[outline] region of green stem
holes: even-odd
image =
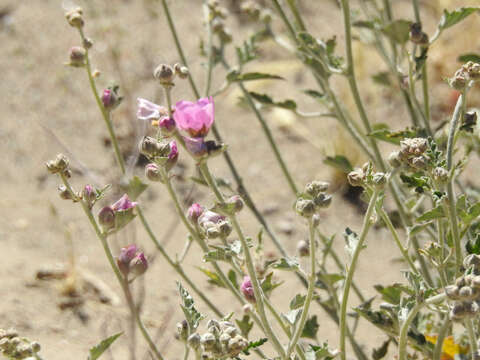
[[[210,93],[212,74],[214,63],[213,40],[212,26],[211,25],[210,11],[206,0],[204,0],[203,7],[204,15],[207,29],[208,49],[208,61],[206,77],[206,82],[205,89],[204,93],[207,98]]]
[[[445,313],[445,318],[443,323],[439,331],[436,343],[435,342],[434,352],[433,350],[432,360],[441,360],[442,351],[443,347],[444,340],[447,334],[450,324],[450,320],[447,313],[446,315]]]
[[[453,160],[454,140],[460,117],[465,101],[466,93],[466,89],[459,97],[450,123],[450,127],[447,144],[447,153],[446,155],[447,161],[446,165],[449,172],[449,180],[447,184],[447,194],[449,213],[449,217],[451,226],[455,252],[456,270],[457,277],[459,276],[461,269],[463,258],[462,260],[461,240],[459,236],[456,209],[456,202],[453,184],[454,177]]]
[[[300,13],[297,7],[296,2],[295,0],[287,0],[287,3],[294,16],[296,23],[297,27],[301,30],[299,31],[306,31],[306,28],[302,18],[301,19]]]
[[[410,325],[415,318],[417,314],[425,305],[430,304],[439,303],[445,299],[445,294],[443,293],[432,297],[428,299],[424,302],[418,302],[410,311],[406,319],[402,325],[400,331],[399,337],[398,352],[398,360],[407,360],[407,348],[408,332]]]
[[[183,360],[187,360],[189,356],[190,351],[190,347],[186,341],[184,344],[184,355]]]
[[[315,286],[316,276],[315,268],[316,266],[316,249],[315,228],[312,219],[309,219],[310,248],[310,257],[311,267],[310,271],[309,282],[306,299],[302,311],[301,318],[289,343],[286,354],[288,359],[289,358],[302,333],[308,316],[309,308],[313,298]]]
[[[235,230],[239,237],[245,255],[245,259],[248,271],[253,288],[256,301],[256,307],[266,334],[269,339],[282,359],[286,359],[285,351],[275,334],[266,316],[265,307],[263,299],[263,293],[258,280],[252,256],[251,256],[247,241],[237,220],[235,214],[229,215],[229,217]],[[199,168],[207,183],[214,193],[217,199],[222,204],[226,203],[211,174],[207,164],[204,162],[199,164]]]
[[[140,317],[138,310],[135,305],[126,279],[122,275],[116,264],[115,260],[112,254],[107,241],[107,234],[103,233],[99,227],[88,205],[83,200],[79,200],[83,209],[97,236],[100,240],[110,265],[122,289],[131,313],[134,317],[139,328],[143,336],[147,342],[152,352],[154,353],[157,360],[164,360],[147,331]],[[65,175],[61,174],[61,178],[64,184],[73,197],[74,193]]]
[[[477,339],[474,328],[472,318],[468,317],[467,318],[464,322],[464,325],[467,330],[470,346],[471,356],[472,360],[473,360],[477,359],[476,354],[477,356],[478,348],[477,343]]]
[[[123,157],[121,154],[118,143],[112,123],[110,115],[111,115],[110,111],[106,110],[104,106],[98,93],[98,91],[92,71],[89,56],[89,50],[85,47],[85,66],[87,73],[91,89],[96,101],[97,105],[101,112],[103,118],[108,130],[110,138],[112,142],[117,162],[120,167],[123,175],[125,172],[125,165]],[[78,30],[83,41],[86,39],[84,34],[81,28]]]
[[[365,216],[361,232],[353,254],[350,266],[348,269],[344,285],[340,315],[340,355],[342,360],[346,360],[346,346],[345,341],[347,325],[346,322],[348,299],[353,277],[355,271],[358,258],[369,230],[372,224],[371,217],[373,213],[378,195],[378,191],[375,190],[370,200]]]

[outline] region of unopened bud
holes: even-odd
[[[216,343],[216,339],[214,335],[208,332],[204,334],[203,334],[201,338],[201,343],[204,347],[206,351],[209,351],[214,347]]]
[[[65,13],[65,16],[68,22],[72,27],[81,28],[84,26],[83,14],[83,10],[79,7]]]
[[[441,182],[441,183],[445,183],[448,179],[448,172],[445,168],[441,167],[436,167],[433,171],[433,176],[435,180]]]
[[[194,203],[189,207],[187,215],[188,219],[193,223],[197,223],[198,218],[203,214],[204,210],[204,209],[200,204],[196,203]]]
[[[59,173],[63,173],[68,170],[69,162],[68,158],[64,155],[62,154],[58,154],[56,158],[47,162],[46,165],[48,171],[53,174]]]
[[[93,46],[93,40],[87,37],[84,38],[82,43],[84,48],[89,49]]]
[[[227,221],[222,221],[217,225],[218,227],[218,231],[220,232],[220,236],[223,238],[226,238],[231,234],[232,230],[232,225]]]
[[[103,92],[101,100],[103,105],[105,109],[110,111],[116,108],[121,102],[123,98],[124,97],[122,97],[118,95],[118,91],[119,87],[117,86],[106,88]]]
[[[306,193],[313,197],[317,196],[320,193],[324,192],[328,190],[329,184],[328,182],[320,181],[313,181],[309,183],[308,183],[305,188],[305,193]]]
[[[381,172],[376,172],[378,173],[373,174],[372,181],[373,181],[373,185],[380,189],[384,187],[387,182],[387,176],[385,173]]]
[[[233,196],[226,200],[226,202],[227,206],[232,207],[232,209],[233,213],[237,213],[241,211],[243,208],[244,204],[242,198],[238,195],[233,195]]]
[[[172,136],[174,133],[176,129],[176,124],[173,118],[166,117],[162,117],[158,122],[158,126],[163,136],[168,137]]]
[[[138,253],[132,260],[130,264],[130,272],[136,277],[143,275],[147,270],[148,268],[148,263],[146,258],[145,257],[144,253]]]
[[[397,168],[401,166],[402,165],[399,151],[394,151],[390,153],[387,160],[389,164],[392,168]]]
[[[85,61],[86,51],[83,47],[79,46],[75,46],[70,49],[69,57],[70,61],[69,65],[73,66],[74,67],[82,67],[85,65]]]
[[[253,285],[249,276],[245,276],[242,282],[240,289],[246,300],[252,303],[256,302]]]
[[[325,208],[329,207],[332,201],[332,196],[324,193],[319,193],[318,195],[314,197],[314,202],[317,207],[321,208]]]
[[[365,175],[362,169],[356,169],[347,174],[347,178],[351,186],[358,187],[362,186],[364,185]]]
[[[445,287],[445,294],[449,299],[454,300],[460,299],[459,298],[459,287],[455,285],[450,285]]]
[[[466,86],[468,81],[468,78],[466,74],[460,69],[455,73],[454,77],[450,78],[448,81],[450,86],[455,89],[458,90],[462,91]]]
[[[121,249],[120,253],[117,259],[117,264],[119,269],[122,273],[126,277],[130,271],[130,265],[131,261],[135,258],[137,252],[137,248],[136,245],[132,244],[122,248]]]
[[[92,208],[96,201],[96,197],[97,197],[96,193],[93,187],[92,186],[87,184],[82,191],[81,198],[82,196],[82,198],[90,209]]]
[[[414,43],[418,45],[428,45],[429,42],[428,35],[422,31],[422,27],[420,23],[412,23],[410,26],[410,40]]]
[[[172,85],[173,80],[175,76],[174,70],[173,70],[171,66],[164,64],[160,64],[154,71],[154,78],[158,80],[161,84],[166,85]]]
[[[219,332],[220,330],[220,325],[218,321],[214,319],[212,319],[207,322],[207,327],[209,331],[213,333],[215,332]]]
[[[174,71],[177,76],[182,79],[186,79],[189,75],[189,71],[187,67],[181,65],[177,63],[174,65]]]
[[[297,245],[297,251],[300,257],[304,257],[309,256],[310,251],[309,244],[308,242],[304,240],[300,240]]]
[[[99,223],[105,232],[115,227],[115,215],[114,211],[110,206],[106,206],[99,211],[98,218]]]
[[[171,170],[176,164],[178,160],[178,149],[175,139],[168,144],[169,146],[169,151],[165,165],[165,168],[167,172]]]
[[[158,155],[160,151],[160,146],[159,142],[155,139],[151,137],[145,136],[140,143],[139,149],[142,154],[148,157],[153,157]]]
[[[318,227],[320,223],[320,216],[318,214],[314,214],[312,217],[312,223],[313,227]]]
[[[315,214],[316,208],[314,201],[308,199],[300,198],[296,200],[295,208],[296,212],[301,216],[309,218]]]
[[[145,175],[148,180],[155,182],[162,182],[163,180],[163,176],[161,171],[158,165],[154,163],[150,163],[146,165],[145,170]]]
[[[72,200],[73,198],[72,194],[71,193],[66,186],[62,184],[58,186],[58,190],[60,198],[64,199],[65,200]]]
[[[199,334],[198,333],[194,333],[189,336],[187,340],[188,345],[193,349],[196,350],[200,347],[201,338]]]
[[[189,330],[188,323],[186,320],[182,320],[184,321],[179,322],[176,324],[177,328],[177,333],[179,337],[180,340],[186,341],[188,337]]]

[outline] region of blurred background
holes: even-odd
[[[15,327],[21,334],[41,343],[43,357],[48,360],[85,358],[89,348],[101,339],[126,328],[128,311],[99,243],[79,207],[60,199],[56,192],[58,178],[47,175],[44,163],[61,151],[70,158],[73,171],[72,183],[79,189],[87,182],[99,186],[120,181],[108,134],[89,87],[85,71],[65,65],[70,47],[81,44],[78,34],[65,20],[61,0],[0,0],[0,65],[3,70],[0,85],[0,152],[0,248],[3,255],[0,264],[0,328]],[[77,0],[84,11],[86,35],[95,42],[91,52],[93,66],[101,72],[97,82],[100,90],[115,82],[125,99],[112,117],[130,173],[144,178],[142,161],[136,157],[138,141],[149,129],[136,119],[136,98],[141,97],[164,104],[162,90],[153,79],[152,72],[157,64],[180,62],[159,0],[113,0],[109,1]],[[323,164],[326,156],[343,155],[354,165],[362,165],[366,160],[334,119],[325,117],[301,118],[286,110],[276,109],[264,112],[285,160],[300,188],[313,179],[332,181],[333,205],[322,213],[321,231],[327,235],[337,235],[334,247],[344,257],[342,233],[346,226],[359,230],[363,203],[347,187],[344,174]],[[306,226],[292,211],[293,197],[255,117],[243,104],[235,86],[215,98],[216,122],[251,195],[290,253],[294,255],[297,242],[307,237]],[[146,275],[135,286],[136,297],[141,302],[142,316],[164,355],[170,359],[181,358],[182,346],[174,338],[175,324],[182,319],[174,273],[155,250],[141,226],[136,221],[109,241],[116,254],[122,246],[135,242],[143,248],[152,265]],[[430,50],[428,64],[433,126],[441,125],[453,109],[457,94],[443,82],[460,66],[458,55],[480,52],[478,15],[474,15],[446,32]],[[284,77],[287,81],[259,81],[248,84],[249,90],[270,94],[277,99],[294,99],[303,112],[327,111],[301,91],[316,87],[312,77],[295,57],[268,39],[259,47],[259,58],[247,66],[247,70],[272,73]],[[396,85],[379,84],[374,77],[387,69],[372,47],[356,40],[354,53],[361,90],[368,112],[374,122],[390,124],[394,130],[409,126],[408,114]],[[372,285],[402,280],[390,237],[381,229],[370,233],[367,249],[362,253],[356,278],[367,296],[376,295]],[[203,89],[206,58],[201,56],[200,45],[205,36],[201,0],[171,0],[170,8],[195,81]],[[187,236],[162,185],[152,184],[140,199],[154,231],[173,257],[183,248]],[[341,12],[335,0],[298,0],[309,32],[320,39],[337,38],[339,55],[343,54],[343,28]],[[225,290],[213,287],[198,267],[202,266],[200,250],[194,246],[185,262],[186,272],[228,312],[232,311],[241,316],[242,310]],[[181,153],[174,184],[187,204],[194,201],[207,205],[213,204],[212,196],[189,179],[195,175],[195,165]],[[259,26],[240,13],[241,0],[220,0],[230,13],[226,22],[233,35],[233,44],[239,45]],[[432,36],[444,8],[478,5],[478,1],[420,0],[424,31]],[[287,308],[290,298],[280,294],[292,294],[301,290],[294,276],[281,274],[285,282],[272,301],[282,310]],[[320,327],[318,337],[336,347],[336,326],[316,305]],[[410,0],[392,0],[394,18],[414,19]],[[380,344],[384,336],[371,326],[362,324],[368,331],[358,332],[359,341],[374,345]],[[334,79],[335,89],[354,115],[358,116],[344,79]],[[178,80],[173,91],[173,100],[195,100],[187,81]],[[128,359],[128,338],[124,335],[113,347],[109,358]],[[261,227],[246,209],[240,215],[249,235],[255,237]],[[211,160],[216,176],[233,181],[222,157]],[[219,66],[214,69],[213,90],[219,89],[225,80],[225,71]],[[288,41],[283,25],[274,12],[272,26],[278,35]],[[137,359],[148,359],[143,339],[137,336]],[[278,256],[265,236],[266,256]],[[478,92],[472,91],[469,106],[477,106]],[[198,300],[198,306],[209,318],[212,314]],[[473,165],[468,165],[467,174],[476,175]],[[108,193],[106,204],[119,194]],[[234,59],[233,47],[226,53]],[[270,8],[270,1],[258,2]],[[352,8],[358,9],[358,3],[352,0]]]

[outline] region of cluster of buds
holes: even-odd
[[[425,155],[428,148],[428,140],[424,138],[406,138],[400,142],[400,150],[392,152],[389,156],[388,161],[390,165],[394,168],[404,165],[414,171],[427,169],[428,163],[428,159]]]
[[[146,177],[151,181],[159,181],[164,182],[162,167],[166,175],[173,167],[174,167],[178,160],[178,148],[176,142],[173,140],[169,142],[164,141],[160,141],[152,137],[145,136],[140,143],[139,149],[142,154],[152,161],[152,163],[146,165],[145,171]]]
[[[187,340],[188,345],[196,352],[201,354],[202,358],[206,360],[213,359],[234,358],[239,355],[241,351],[245,349],[248,345],[248,341],[241,335],[233,323],[226,321],[217,321],[212,319],[207,324],[207,332],[201,335],[197,333],[194,333],[189,336]]]
[[[0,354],[3,354],[6,358],[11,359],[28,359],[33,357],[38,358],[37,354],[41,348],[39,343],[34,341],[34,342],[29,341],[28,339],[19,337],[17,332],[13,329],[6,330],[0,329]]]
[[[314,181],[306,185],[304,192],[297,198],[295,205],[295,209],[298,214],[303,217],[310,218],[316,214],[321,208],[326,208],[330,205],[332,200],[332,196],[325,193],[327,192],[330,183],[319,181]]]
[[[267,8],[262,7],[260,4],[255,1],[251,0],[247,0],[242,3],[241,8],[241,12],[245,14],[251,18],[255,22],[259,21],[265,24],[269,24],[272,19],[272,12]]]
[[[161,85],[165,87],[170,87],[174,86],[174,80],[177,75],[181,79],[185,79],[189,76],[189,72],[188,68],[176,62],[173,67],[167,64],[161,64],[157,66],[154,70],[153,74],[155,79],[158,80]]]
[[[69,160],[66,156],[62,154],[58,154],[54,160],[49,160],[46,164],[47,170],[52,174],[59,174],[69,178],[71,177],[71,172],[69,169]]]
[[[148,263],[143,252],[139,251],[136,245],[132,244],[122,248],[118,257],[117,258],[117,264],[120,271],[124,276],[127,281],[129,276],[133,276],[133,279],[144,274],[148,268]]]
[[[455,89],[460,91],[464,90],[470,81],[477,81],[480,77],[480,64],[470,61],[469,61],[455,72],[454,76],[448,80],[450,86]]]
[[[382,172],[374,172],[373,168],[371,163],[365,163],[361,168],[357,168],[348,173],[347,178],[351,186],[358,187],[364,187],[371,186],[377,188],[383,188],[388,180],[388,175]]]
[[[203,234],[209,239],[224,238],[224,239],[228,237],[232,231],[232,226],[230,222],[226,216],[217,213],[210,210],[204,210],[198,218],[197,222],[198,226]]]
[[[228,10],[220,6],[218,0],[208,0],[209,13],[209,17],[208,21],[210,22],[213,33],[218,35],[219,38],[222,43],[230,43],[232,40],[232,36],[231,32],[225,25],[224,21],[228,15]]]
[[[422,24],[420,23],[412,23],[410,26],[410,30],[409,35],[410,39],[413,43],[418,45],[425,46],[429,45],[429,39],[428,35],[424,32],[422,30]]]
[[[83,11],[81,7],[75,7],[66,11],[65,16],[67,20],[68,23],[73,27],[80,29],[84,26]]]
[[[98,215],[99,224],[100,224],[104,232],[106,233],[119,230],[128,224],[135,217],[134,210],[137,204],[136,202],[132,202],[126,193],[120,199],[113,204],[105,207],[101,209]]]
[[[480,310],[480,255],[470,254],[464,260],[464,266],[466,270],[465,274],[456,280],[455,285],[450,285],[445,288],[445,295],[451,300],[455,301],[450,314],[451,319],[458,321],[463,319],[466,317],[473,317],[479,314]]]
[[[123,99],[123,97],[118,94],[119,89],[119,85],[114,85],[104,89],[104,90],[102,94],[101,100],[105,110],[109,111],[113,110],[120,105],[120,104]]]

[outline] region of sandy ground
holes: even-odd
[[[2,80],[0,84],[1,104],[0,143],[2,176],[0,190],[0,248],[3,255],[0,264],[0,328],[16,327],[23,335],[42,343],[44,359],[85,359],[89,348],[102,338],[127,328],[128,314],[116,282],[100,246],[79,207],[59,199],[56,193],[57,179],[46,175],[44,162],[60,152],[68,153],[75,171],[72,182],[79,188],[87,182],[99,186],[119,180],[111,148],[105,145],[106,130],[88,88],[87,78],[82,70],[64,66],[70,46],[79,44],[79,37],[66,23],[59,1],[41,0],[24,2],[1,0],[0,8],[12,11],[1,20],[0,32]],[[178,59],[158,1],[85,1],[81,3],[86,13],[86,32],[95,42],[92,53],[94,66],[101,70],[100,88],[116,80],[127,98],[113,117],[123,151],[130,153],[136,146],[135,132],[142,129],[135,119],[135,97],[163,100],[151,76],[152,68],[160,62],[175,63]],[[305,224],[291,210],[293,198],[255,118],[248,110],[237,106],[239,92],[232,90],[216,99],[217,123],[251,194],[290,253],[294,254],[296,243],[307,236]],[[300,186],[313,179],[336,179],[322,162],[324,155],[341,151],[360,164],[362,160],[332,119],[299,120],[280,112],[266,114],[285,159]],[[175,283],[176,276],[155,250],[140,224],[136,223],[111,240],[113,249],[135,242],[145,250],[152,264],[144,279],[144,287],[137,285],[136,290],[143,300],[142,315],[165,356],[172,360],[182,357],[181,345],[174,339],[175,323],[182,319]],[[356,279],[368,297],[375,295],[371,285],[401,280],[399,263],[391,263],[397,255],[385,231],[372,231],[367,248],[362,254]],[[282,97],[293,97],[308,111],[320,110],[311,100],[303,99],[299,90],[313,86],[311,79],[292,57],[268,42],[262,49],[263,60],[253,69],[273,69],[288,79],[288,88],[262,83],[257,88]],[[187,232],[175,222],[174,209],[164,188],[153,184],[140,199],[153,229],[172,255],[181,251]],[[371,116],[377,121],[408,125],[402,102],[388,89],[371,90],[370,75],[378,70],[371,49],[358,47],[358,66]],[[196,81],[203,88],[203,58],[198,56],[198,43],[202,29],[200,1],[180,0],[172,3],[172,10]],[[330,209],[322,213],[322,232],[338,235],[334,246],[344,259],[342,232],[346,225],[358,230],[362,222],[358,210],[343,199],[339,190]],[[326,39],[337,32],[339,43],[343,40],[340,13],[332,1],[303,1],[308,26],[316,36]],[[61,304],[65,305],[65,289],[78,284],[82,275],[92,277],[109,288],[117,304],[103,304],[93,293],[84,294],[82,307],[61,310]],[[210,287],[198,270],[200,249],[193,247],[184,263],[186,272],[227,312],[232,311],[241,317],[241,308],[226,291]],[[436,60],[431,79],[440,96],[432,100],[435,107],[449,96],[446,86],[436,81],[457,66],[454,52],[435,50],[431,55],[442,59],[448,66]],[[63,281],[35,281],[37,270],[72,266],[79,277]],[[286,281],[271,300],[285,311],[291,297],[302,289],[292,276],[286,275]],[[316,305],[312,311],[320,318],[319,340],[337,344],[337,328]],[[363,324],[357,338],[371,346],[378,345],[385,338],[371,326]],[[291,131],[282,130],[278,120],[299,122],[310,130],[313,144]],[[124,337],[116,343],[110,356],[119,359],[128,359],[128,339]],[[260,227],[247,210],[240,215],[248,234],[255,236]],[[239,43],[252,27],[231,19],[229,23]],[[174,99],[193,99],[187,82],[179,82],[174,90]],[[232,178],[222,158],[211,161],[217,176]],[[466,35],[450,46],[467,51],[478,51]],[[181,161],[183,178],[194,175],[194,165],[184,156]],[[191,196],[206,205],[214,199],[198,187]],[[428,29],[432,34],[437,15],[430,6],[426,9]],[[143,360],[146,347],[140,335],[137,340],[137,358]],[[410,7],[401,2],[397,16],[412,17]],[[185,195],[192,186],[179,177],[176,185]],[[348,106],[352,102],[343,84],[336,85]],[[215,71],[214,89],[221,85],[224,71]],[[129,172],[143,176],[141,167],[130,167]],[[198,306],[209,318],[212,314],[198,301]],[[267,240],[267,249],[273,249]]]

